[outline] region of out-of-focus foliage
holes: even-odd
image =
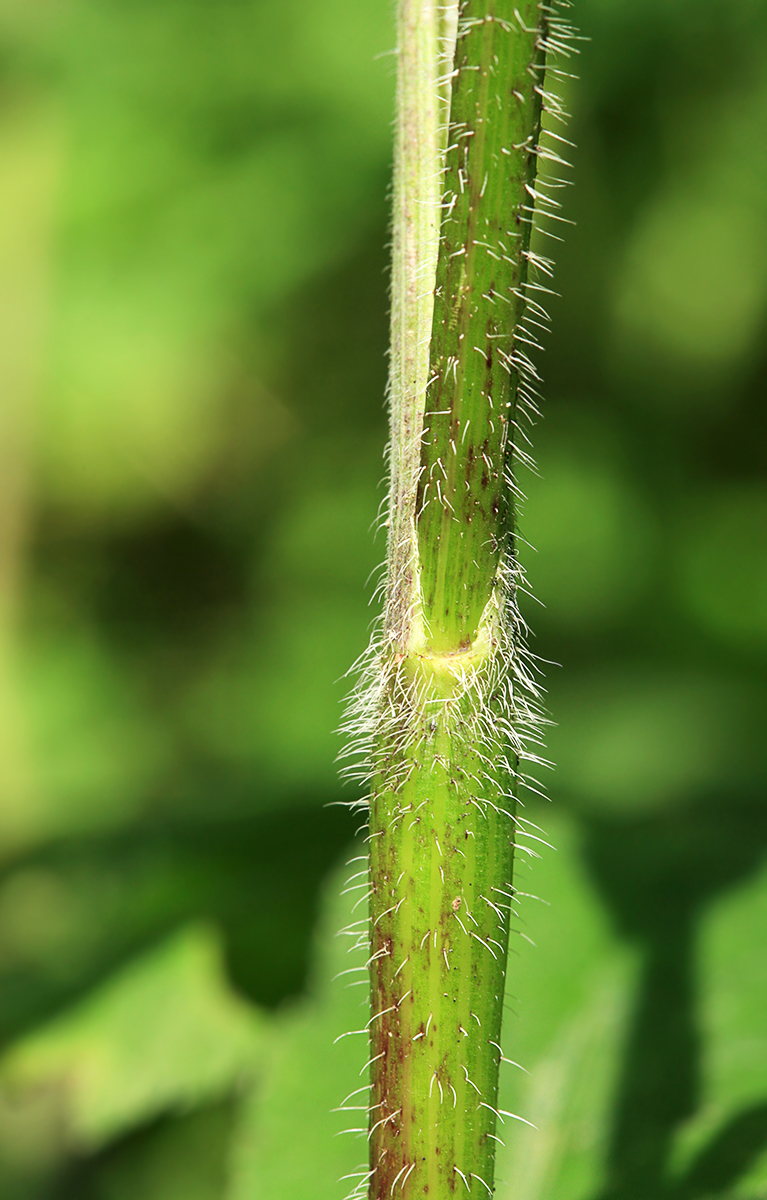
[[[199,1105],[228,1094],[242,1080],[252,1076],[260,1055],[260,1024],[254,1012],[236,998],[222,979],[219,947],[209,931],[195,928],[183,931],[131,964],[40,1033],[33,1033],[6,1056],[5,1073],[11,1086],[31,1089],[57,1078],[66,1093],[69,1135],[77,1147],[98,1148],[125,1129],[168,1111]]]
[[[333,768],[343,673],[367,643],[375,569],[385,548],[372,536],[384,475],[387,215],[394,34],[389,0],[0,0],[0,1193],[4,1200],[289,1200],[293,1195],[340,1200],[365,1152],[364,1138],[333,1136],[365,1115],[329,1112],[361,1084],[365,1036],[332,1039],[364,1024],[364,986],[346,989],[344,944],[331,936],[356,897],[336,897],[356,826]],[[519,875],[524,899],[522,932],[510,959],[506,1054],[530,1073],[508,1066],[503,1106],[537,1127],[507,1118],[498,1174],[502,1200],[756,1200],[767,1195],[767,758],[767,482],[764,396],[767,380],[767,8],[753,0],[577,0],[581,82],[564,82],[573,111],[577,186],[561,196],[573,228],[557,248],[544,422],[534,431],[540,476],[524,476],[523,555],[539,604],[526,605],[550,689],[553,808],[529,808],[557,846]]]

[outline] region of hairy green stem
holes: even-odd
[[[554,33],[566,32],[537,0],[466,0],[446,7],[433,0],[400,0],[398,110],[395,162],[391,380],[391,487],[387,589],[383,636],[371,663],[365,713],[370,741],[371,1096],[369,1198],[483,1196],[493,1190],[501,1022],[511,906],[513,856],[520,826],[515,799],[519,762],[536,727],[535,687],[530,678],[516,601],[518,573],[513,544],[514,511],[509,467],[519,407],[530,400],[529,330],[520,323],[530,301],[527,278],[540,132],[544,60]]]

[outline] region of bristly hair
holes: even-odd
[[[388,447],[389,495],[382,523],[387,529],[387,565],[374,594],[383,598],[383,610],[366,650],[350,672],[354,680],[341,727],[345,743],[339,758],[342,777],[355,782],[359,795],[349,803],[367,817],[370,788],[385,775],[389,798],[387,835],[408,819],[410,828],[420,820],[415,801],[400,804],[399,795],[419,765],[417,751],[430,724],[449,729],[452,743],[471,750],[470,803],[482,816],[507,821],[516,850],[537,858],[536,844],[546,842],[537,826],[517,814],[518,792],[544,795],[537,769],[544,765],[543,737],[547,721],[539,660],[529,649],[529,633],[518,599],[530,591],[518,554],[517,512],[525,499],[518,480],[519,467],[534,470],[530,430],[540,415],[540,377],[535,360],[549,326],[544,297],[552,294],[553,261],[539,250],[538,239],[561,240],[558,231],[568,223],[557,197],[568,181],[564,150],[571,145],[561,132],[568,114],[547,80],[573,78],[566,67],[576,50],[577,34],[564,16],[570,0],[540,4],[533,79],[542,114],[540,130],[524,149],[535,158],[534,181],[525,185],[526,198],[518,218],[536,233],[536,245],[514,253],[524,255],[523,281],[507,292],[483,297],[490,304],[516,302],[521,310],[506,347],[497,357],[510,378],[510,401],[503,442],[503,481],[510,517],[506,533],[497,540],[498,561],[491,594],[481,615],[471,647],[483,640],[484,653],[451,658],[453,685],[446,695],[426,671],[405,672],[401,665],[415,645],[427,646],[430,634],[422,590],[418,522],[434,496],[450,507],[435,476],[426,476],[424,417],[430,390],[441,376],[424,370],[411,396],[416,402],[405,423],[398,412],[402,365],[392,353],[388,391],[392,430]],[[474,899],[485,903],[502,933],[495,942],[463,924],[473,916],[463,908],[460,892],[454,900],[452,916],[468,938],[475,938],[496,961],[522,894],[508,875]],[[458,2],[442,9],[435,102],[442,108],[446,136],[456,44],[479,22],[462,20]],[[438,244],[426,234],[413,303],[423,305],[422,334],[435,303]],[[437,171],[428,177],[441,222],[449,218],[455,199],[444,186],[448,137],[441,137]],[[370,923],[365,915],[346,931],[366,958],[365,970],[386,950],[375,950]],[[396,1123],[401,1111],[379,1097],[376,1106],[361,1106],[370,1116],[369,1139],[381,1124]],[[416,1165],[405,1160],[386,1177],[388,1193],[403,1192]],[[365,867],[349,883],[360,890],[358,905],[364,908],[376,885]],[[377,1171],[361,1168],[347,1200],[363,1200]],[[453,1170],[471,1193],[474,1180],[491,1193],[490,1184],[459,1159]],[[495,1096],[483,1095],[466,1073],[466,1082],[480,1094],[479,1104],[499,1118],[526,1119],[497,1108]],[[414,347],[422,365],[429,360],[429,337]],[[449,1105],[438,1070],[430,1084]],[[392,1010],[385,1007],[371,1016],[371,1024]],[[456,365],[447,358],[440,367],[447,375]],[[398,912],[402,899],[378,917]]]
[[[412,582],[419,576],[416,522],[416,492],[424,467],[407,483],[409,519],[402,521],[403,496],[392,451],[395,429],[386,449],[390,483],[388,497],[382,502],[380,525],[387,529],[386,569],[382,571],[373,596],[384,600],[384,611],[376,621],[369,645],[347,674],[354,680],[339,730],[345,743],[338,757],[341,777],[364,789],[371,781],[374,744],[385,726],[403,728],[391,710],[391,675],[397,660],[398,633],[419,617],[420,597]],[[487,719],[498,720],[487,699],[501,700],[502,726],[510,749],[509,768],[516,785],[540,795],[542,786],[522,766],[550,765],[541,755],[545,717],[539,658],[529,649],[529,630],[519,608],[518,593],[532,595],[515,547],[519,536],[516,529],[507,542],[498,573],[494,606],[495,651],[492,672],[468,674],[461,688],[474,694],[479,729]],[[535,471],[529,431],[540,417],[541,376],[531,355],[543,351],[541,336],[549,331],[550,321],[541,299],[556,294],[551,287],[554,265],[552,259],[533,249],[526,251],[527,279],[514,294],[525,306],[514,330],[512,348],[505,365],[516,380],[504,484],[519,509],[526,499],[517,480],[517,465]],[[574,145],[552,126],[565,127],[570,117],[559,95],[540,82],[536,87],[546,122],[533,149],[539,164],[534,186],[526,185],[529,203],[523,208],[536,236],[562,240],[548,225],[573,225],[561,212],[562,203],[555,195],[571,182],[560,173],[572,169],[560,149]],[[539,4],[545,26],[539,36],[548,78],[575,79],[573,73],[555,65],[578,54],[579,34],[563,14],[571,7],[570,0]],[[437,82],[440,90],[452,81],[452,55],[462,31],[457,22],[457,4],[447,4],[442,54],[447,68]],[[406,709],[418,708],[426,699],[415,682],[409,692],[398,689],[398,699]],[[369,800],[364,794],[349,802],[352,808],[366,810]],[[410,436],[420,444],[424,432],[422,419]],[[410,599],[406,613],[400,608],[403,595]],[[433,293],[433,272],[425,282]]]

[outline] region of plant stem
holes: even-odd
[[[371,970],[372,978],[370,1164],[370,1198],[483,1196],[493,1188],[501,1025],[515,846],[521,827],[515,800],[520,761],[537,729],[536,689],[531,677],[515,595],[519,576],[513,543],[514,512],[509,466],[517,414],[531,399],[532,368],[524,352],[531,333],[520,323],[528,300],[527,271],[540,132],[544,59],[554,29],[567,33],[536,0],[463,0],[446,8],[433,0],[400,0],[398,106],[395,160],[391,382],[391,486],[387,588],[383,636],[372,661],[362,717],[370,739]]]

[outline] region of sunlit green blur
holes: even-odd
[[[388,217],[394,65],[392,0],[0,0],[0,1198],[16,1200],[341,1200],[350,1185],[334,1181],[366,1156],[364,1139],[342,1138],[328,1110],[356,1088],[362,1039],[329,1049],[335,1033],[364,1024],[364,988],[328,999],[327,976],[344,968],[331,935],[340,919],[333,868],[350,856],[356,825],[334,765],[345,672],[367,644],[385,538],[375,532],[384,475]],[[767,1195],[767,753],[767,8],[756,0],[576,0],[573,16],[586,38],[559,84],[571,109],[575,187],[562,191],[565,242],[541,241],[558,262],[545,359],[545,416],[534,432],[539,475],[523,474],[522,554],[536,598],[524,604],[549,689],[552,806],[527,802],[556,844],[520,885],[552,903],[523,910],[533,941],[511,959],[505,1053],[533,1073],[508,1078],[508,1105],[539,1128],[515,1127],[499,1166],[499,1200],[756,1200]]]

